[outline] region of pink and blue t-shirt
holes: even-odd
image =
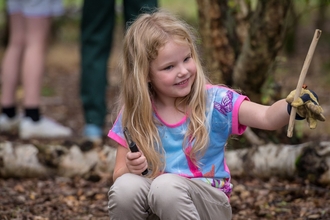
[[[245,131],[246,126],[239,124],[238,117],[238,111],[241,104],[244,100],[250,100],[245,96],[241,95],[234,91],[226,87],[211,85],[207,85],[206,121],[206,125],[209,132],[209,145],[204,155],[199,161],[199,167],[195,166],[187,155],[193,146],[193,141],[188,146],[182,147],[183,141],[188,128],[189,119],[186,115],[181,121],[176,124],[168,124],[162,120],[154,109],[154,115],[161,123],[157,126],[159,134],[165,153],[165,158],[166,162],[164,171],[167,173],[174,173],[189,178],[198,178],[225,192],[229,196],[231,191],[230,176],[230,172],[226,164],[224,153],[227,140],[231,134],[241,135]],[[109,132],[108,136],[122,146],[127,147],[123,132],[121,121],[122,114],[119,114],[112,128]],[[183,152],[185,149],[186,153]]]

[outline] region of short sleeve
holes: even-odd
[[[122,118],[122,110],[117,117],[114,124],[113,125],[111,129],[110,129],[108,133],[108,137],[116,142],[120,145],[126,147],[127,147],[127,144],[123,133]]]

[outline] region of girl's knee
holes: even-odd
[[[112,204],[116,204],[116,206],[126,206],[130,204],[132,204],[132,202],[140,202],[145,203],[147,202],[142,200],[147,197],[146,196],[149,190],[150,184],[149,180],[143,177],[133,174],[128,173],[123,175],[116,180],[111,187],[108,193],[109,205],[109,206]]]
[[[188,186],[183,182],[185,181],[183,177],[173,174],[164,174],[154,179],[150,187],[150,190],[148,195],[148,199],[153,200],[158,200],[159,197],[164,202],[164,198],[168,198],[170,202],[171,200],[181,196],[182,194],[187,192],[186,187]]]
[[[109,215],[113,217],[116,216],[122,216],[122,219],[142,219],[136,216],[144,216],[149,214],[147,213],[148,207],[147,196],[150,186],[151,180],[145,178],[134,174],[124,174],[115,181],[111,187],[108,194],[108,207]]]
[[[109,202],[113,202],[119,204],[126,201],[128,202],[133,199],[137,196],[137,192],[141,191],[140,187],[141,189],[145,184],[142,177],[138,176],[134,174],[124,174],[115,181],[111,187],[108,193]]]

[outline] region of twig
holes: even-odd
[[[318,29],[316,29],[314,35],[314,36],[308,51],[307,56],[304,62],[302,70],[300,74],[294,98],[294,101],[298,99],[300,95],[302,88],[308,69],[315,50],[315,48],[321,35],[322,31]],[[295,118],[297,111],[298,110],[294,107],[292,107],[290,115],[289,125],[288,126],[287,135],[288,137],[292,137],[294,125]]]

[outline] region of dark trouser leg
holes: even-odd
[[[83,6],[81,28],[81,75],[80,94],[84,112],[85,124],[93,124],[102,128],[103,127],[107,110],[106,103],[107,71],[107,66],[112,40],[112,33],[113,31],[115,14],[114,9],[114,0],[100,0],[96,1],[92,0],[85,0]]]
[[[124,0],[124,13],[125,21],[132,21],[141,13],[145,12],[149,12],[156,8],[158,5],[158,1],[156,0],[138,0],[140,1],[132,0]]]

